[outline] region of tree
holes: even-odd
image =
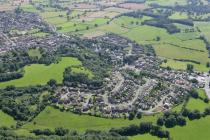
[[[157,125],[162,126],[164,125],[164,120],[161,116],[159,119],[158,117],[157,124]]]
[[[191,90],[190,93],[191,97],[192,97],[197,99],[199,96],[198,92],[195,90]]]
[[[136,113],[133,112],[129,113],[128,119],[131,120],[133,120],[135,118],[135,114]]]
[[[210,66],[210,62],[207,62],[206,67],[209,68]]]
[[[190,111],[189,110],[185,108],[182,113],[183,116],[186,117],[189,115]]]
[[[165,125],[167,128],[171,128],[175,126],[176,126],[177,122],[176,124],[176,120],[175,116],[171,115],[172,116],[168,116],[170,117],[165,120]]]
[[[193,72],[194,66],[190,64],[187,64],[187,71],[189,72]]]
[[[156,41],[160,41],[161,38],[158,36],[156,37]]]
[[[55,86],[56,86],[57,82],[56,80],[52,79],[48,81],[47,84],[52,87]]]
[[[55,134],[59,136],[63,136],[67,134],[69,131],[69,130],[62,127],[58,127],[60,128],[55,128]]]
[[[205,98],[204,101],[205,103],[209,103],[209,99],[207,98]]]
[[[186,124],[186,119],[185,121],[184,117],[180,116],[178,117],[177,118],[177,124],[181,126],[187,125]]]
[[[136,116],[139,120],[140,119],[142,118],[142,113],[140,112],[138,112]]]

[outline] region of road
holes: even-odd
[[[210,81],[210,75],[209,77],[207,73],[206,75],[205,82],[205,89],[204,87],[207,97],[208,95],[209,100],[210,98],[210,89],[209,85]]]

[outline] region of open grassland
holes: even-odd
[[[33,121],[28,123],[21,128],[21,129],[25,129],[30,130],[39,128],[40,129],[44,129],[46,128],[53,129],[56,127],[61,127],[61,126],[66,128],[76,130],[82,132],[88,129],[103,130],[108,130],[113,127],[120,127],[127,126],[131,124],[140,124],[140,122],[144,122],[146,121],[153,122],[156,120],[157,116],[143,116],[143,118],[139,119],[135,119],[131,121],[127,119],[109,119],[84,115],[77,115],[70,112],[61,112],[60,110],[52,108],[53,107],[48,107],[38,115]],[[36,125],[34,125],[34,122],[36,122]]]
[[[15,126],[16,123],[14,119],[10,116],[6,114],[0,110],[0,127],[4,126],[9,127],[11,127],[13,124]]]
[[[173,128],[169,129],[168,129],[172,138],[175,140],[205,140],[209,139],[210,125],[210,117],[208,116],[209,117],[202,118],[198,120],[189,121],[188,119],[187,124],[187,125],[183,127],[177,126]]]
[[[63,73],[66,67],[74,67],[72,70],[76,73],[83,73],[88,74],[89,77],[93,77],[92,73],[84,68],[82,67],[82,63],[77,58],[69,57],[63,57],[58,63],[47,66],[42,64],[33,64],[29,66],[25,66],[24,69],[25,72],[23,77],[19,79],[9,81],[5,82],[1,82],[0,85],[1,88],[5,87],[9,85],[13,85],[17,87],[21,87],[33,85],[44,85],[51,79],[55,79],[58,83],[62,83],[63,77]],[[76,65],[78,67],[75,67]]]

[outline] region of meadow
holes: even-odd
[[[62,83],[63,77],[63,73],[66,67],[75,67],[71,70],[76,73],[84,73],[89,75],[89,77],[93,77],[93,74],[88,70],[83,67],[82,68],[82,63],[77,58],[69,57],[63,57],[58,63],[54,63],[47,66],[48,65],[40,64],[34,64],[26,66],[23,68],[24,72],[24,76],[22,78],[5,82],[1,82],[0,84],[0,88],[3,88],[9,85],[13,85],[17,87],[23,87],[33,85],[45,85],[50,79],[54,79],[58,82],[56,83]]]

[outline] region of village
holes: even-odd
[[[151,45],[140,45],[126,38],[113,34],[106,34],[92,39],[92,45],[88,47],[95,53],[102,53],[107,55],[114,66],[109,77],[104,79],[102,88],[96,90],[86,88],[86,86],[81,84],[79,87],[61,87],[56,91],[55,102],[58,105],[64,105],[64,107],[78,113],[86,113],[97,116],[106,117],[119,117],[128,116],[129,113],[133,111],[148,114],[152,114],[172,109],[174,105],[181,103],[190,90],[195,87],[204,88],[209,91],[208,81],[206,83],[206,78],[208,75],[196,72],[191,72],[175,70],[159,67],[164,60],[157,58]],[[53,27],[43,22],[41,18],[35,14],[29,13],[24,13],[16,11],[18,13],[12,13],[2,12],[0,15],[0,38],[1,42],[0,53],[4,53],[16,49],[29,49],[34,47],[38,47],[54,52],[57,50],[58,46],[74,44],[75,38],[76,37],[55,33]],[[38,29],[50,34],[50,35],[41,38],[27,34],[28,30]],[[199,83],[191,83],[192,79],[197,79]],[[20,31],[15,33],[11,31]],[[27,25],[23,24],[27,21]]]
[[[110,55],[115,66],[109,78],[104,78],[104,86],[102,89],[94,90],[90,90],[82,86],[78,88],[66,87],[61,87],[57,92],[56,97],[58,101],[57,103],[62,105],[74,112],[79,113],[85,113],[97,116],[106,117],[122,117],[127,116],[131,111],[140,112],[146,114],[152,114],[172,109],[174,105],[181,103],[188,94],[189,91],[196,87],[204,88],[205,84],[205,74],[199,73],[191,73],[163,68],[159,67],[163,60],[158,59],[154,54],[149,56],[145,55],[145,48],[131,41],[113,34],[110,34],[95,38],[99,41],[111,42],[114,46],[110,48],[101,48],[92,43],[93,51],[98,52],[105,52]],[[203,80],[198,80],[198,83],[192,83],[191,79],[198,79],[203,76]],[[132,58],[132,62],[130,65],[125,59],[128,57]],[[129,47],[132,50],[124,50]]]

